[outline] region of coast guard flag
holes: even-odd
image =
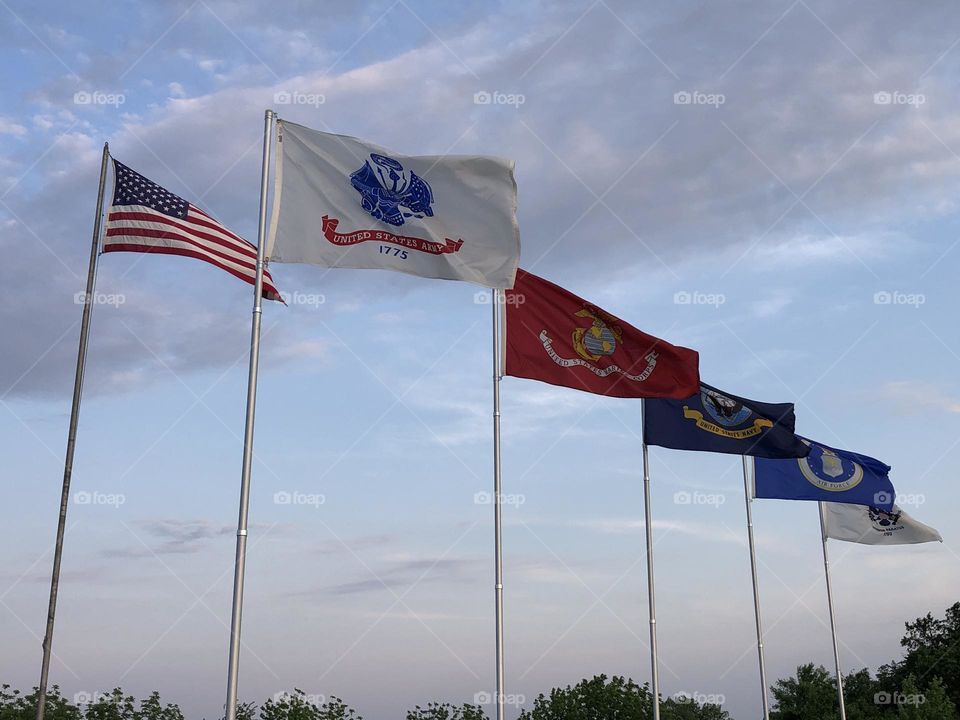
[[[300,262],[332,268],[387,269],[424,277],[467,281],[493,288],[512,288],[520,253],[519,231],[516,216],[517,197],[513,161],[483,156],[405,156],[355,138],[321,132],[281,120],[278,132],[279,149],[275,177],[275,197],[267,253],[272,262]]]
[[[844,503],[878,507],[889,512],[892,508],[896,493],[888,476],[889,466],[871,457],[833,448],[804,439],[810,446],[809,456],[792,460],[760,458],[755,459],[754,497]]]
[[[523,270],[519,270],[513,288],[505,292],[505,374],[609,396],[631,398],[658,397],[685,398],[699,388],[698,355],[695,351],[674,345],[643,332],[558,286]]]
[[[794,432],[795,420],[793,403],[770,404],[751,400],[721,392],[713,387],[701,382],[698,393],[682,400],[668,399],[644,400],[644,439],[647,444],[682,450],[713,452],[772,458],[790,458],[805,457],[811,450]]]
[[[823,503],[825,526],[825,537],[833,539],[871,545],[913,544],[938,541],[943,542],[939,531],[912,518],[894,504],[890,512],[874,507],[836,503]]]

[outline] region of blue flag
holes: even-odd
[[[808,500],[873,506],[891,512],[896,493],[888,476],[891,467],[871,457],[833,448],[803,439],[811,447],[808,457],[791,460],[779,460],[760,458],[755,461],[754,497],[793,500]]]
[[[771,458],[794,458],[806,456],[811,450],[794,432],[795,421],[794,406],[790,403],[763,403],[724,393],[701,382],[699,393],[684,400],[644,399],[644,439],[647,444],[682,450],[703,451]]]

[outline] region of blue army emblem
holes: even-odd
[[[400,162],[390,157],[372,152],[364,165],[350,175],[350,183],[361,194],[361,206],[376,219],[397,226],[403,225],[406,218],[413,217],[417,218],[430,217],[434,215],[431,205],[434,201],[432,189],[429,183],[411,171],[405,170]]]
[[[812,448],[808,456],[797,460],[802,474],[807,481],[822,490],[830,492],[841,492],[849,490],[857,486],[862,480],[864,476],[864,471],[861,465],[851,460],[841,457],[828,448],[803,440]]]

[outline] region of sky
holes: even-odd
[[[796,404],[798,432],[887,461],[904,510],[941,531],[945,543],[885,548],[830,543],[842,665],[874,669],[899,656],[904,622],[957,602],[960,576],[955,469],[960,459],[960,337],[956,321],[960,170],[960,19],[951,3],[784,1],[639,3],[620,0],[497,3],[156,0],[74,3],[1,0],[3,109],[0,113],[0,310],[6,338],[0,358],[0,434],[4,465],[0,519],[0,681],[26,689],[37,683],[81,310],[102,145],[125,164],[198,205],[241,234],[255,239],[264,109],[311,128],[361,137],[404,154],[493,154],[516,160],[523,265],[651,333],[699,351],[703,380],[740,396]],[[494,688],[490,304],[477,286],[386,273],[276,264],[273,279],[297,301],[264,308],[240,682],[240,700],[260,701],[296,687],[318,699],[337,695],[371,720],[389,719],[430,700],[484,703]],[[101,258],[64,554],[51,679],[73,700],[121,686],[140,697],[155,689],[194,718],[217,718],[224,698],[251,310],[250,287],[215,268],[183,258],[114,253]],[[540,693],[602,672],[649,679],[639,404],[506,377],[502,383],[506,690],[511,718]],[[739,720],[761,716],[740,458],[650,448],[662,691],[716,698]],[[783,678],[807,661],[833,666],[816,504],[757,500],[754,507],[768,675]]]

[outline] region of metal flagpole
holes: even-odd
[[[643,460],[643,475],[646,540],[649,618],[651,663],[651,692],[653,700],[653,720],[660,720],[658,657],[656,626],[655,587],[653,558],[653,541],[649,463],[648,448],[645,439],[645,401],[641,401],[641,424],[643,428],[642,456]]]
[[[493,363],[493,440],[494,462],[494,516],[495,538],[495,607],[496,659],[496,696],[497,720],[504,720],[504,644],[503,621],[503,580],[502,557],[501,480],[500,419],[500,384],[501,378],[500,353],[500,314],[502,306],[503,292],[497,289],[492,289],[492,341]]]
[[[248,383],[237,538],[229,655],[226,707],[226,720],[236,720],[240,641],[248,517],[250,480],[252,464],[254,426],[262,308],[262,289],[265,253],[268,183],[273,127],[275,116],[273,110],[266,110],[265,121],[258,229],[257,260],[254,289]]]
[[[52,651],[52,643],[68,505],[84,376],[99,251],[103,204],[110,147],[105,142],[103,149],[94,225],[80,332],[79,347],[64,467],[59,515],[54,554],[45,633],[42,644],[43,652],[41,673],[38,691],[36,718],[40,720],[44,718],[46,692]]]
[[[827,540],[823,502],[818,502],[820,517],[821,536],[823,553],[826,585],[832,638],[837,680],[837,689],[841,720],[846,720],[842,675],[836,629],[830,571],[827,546]]]
[[[762,691],[762,706],[764,720],[769,720],[769,706],[763,643],[763,637],[760,604],[752,511],[752,495],[749,477],[750,463],[747,456],[742,456],[747,528],[752,581],[760,675],[760,679]]]

